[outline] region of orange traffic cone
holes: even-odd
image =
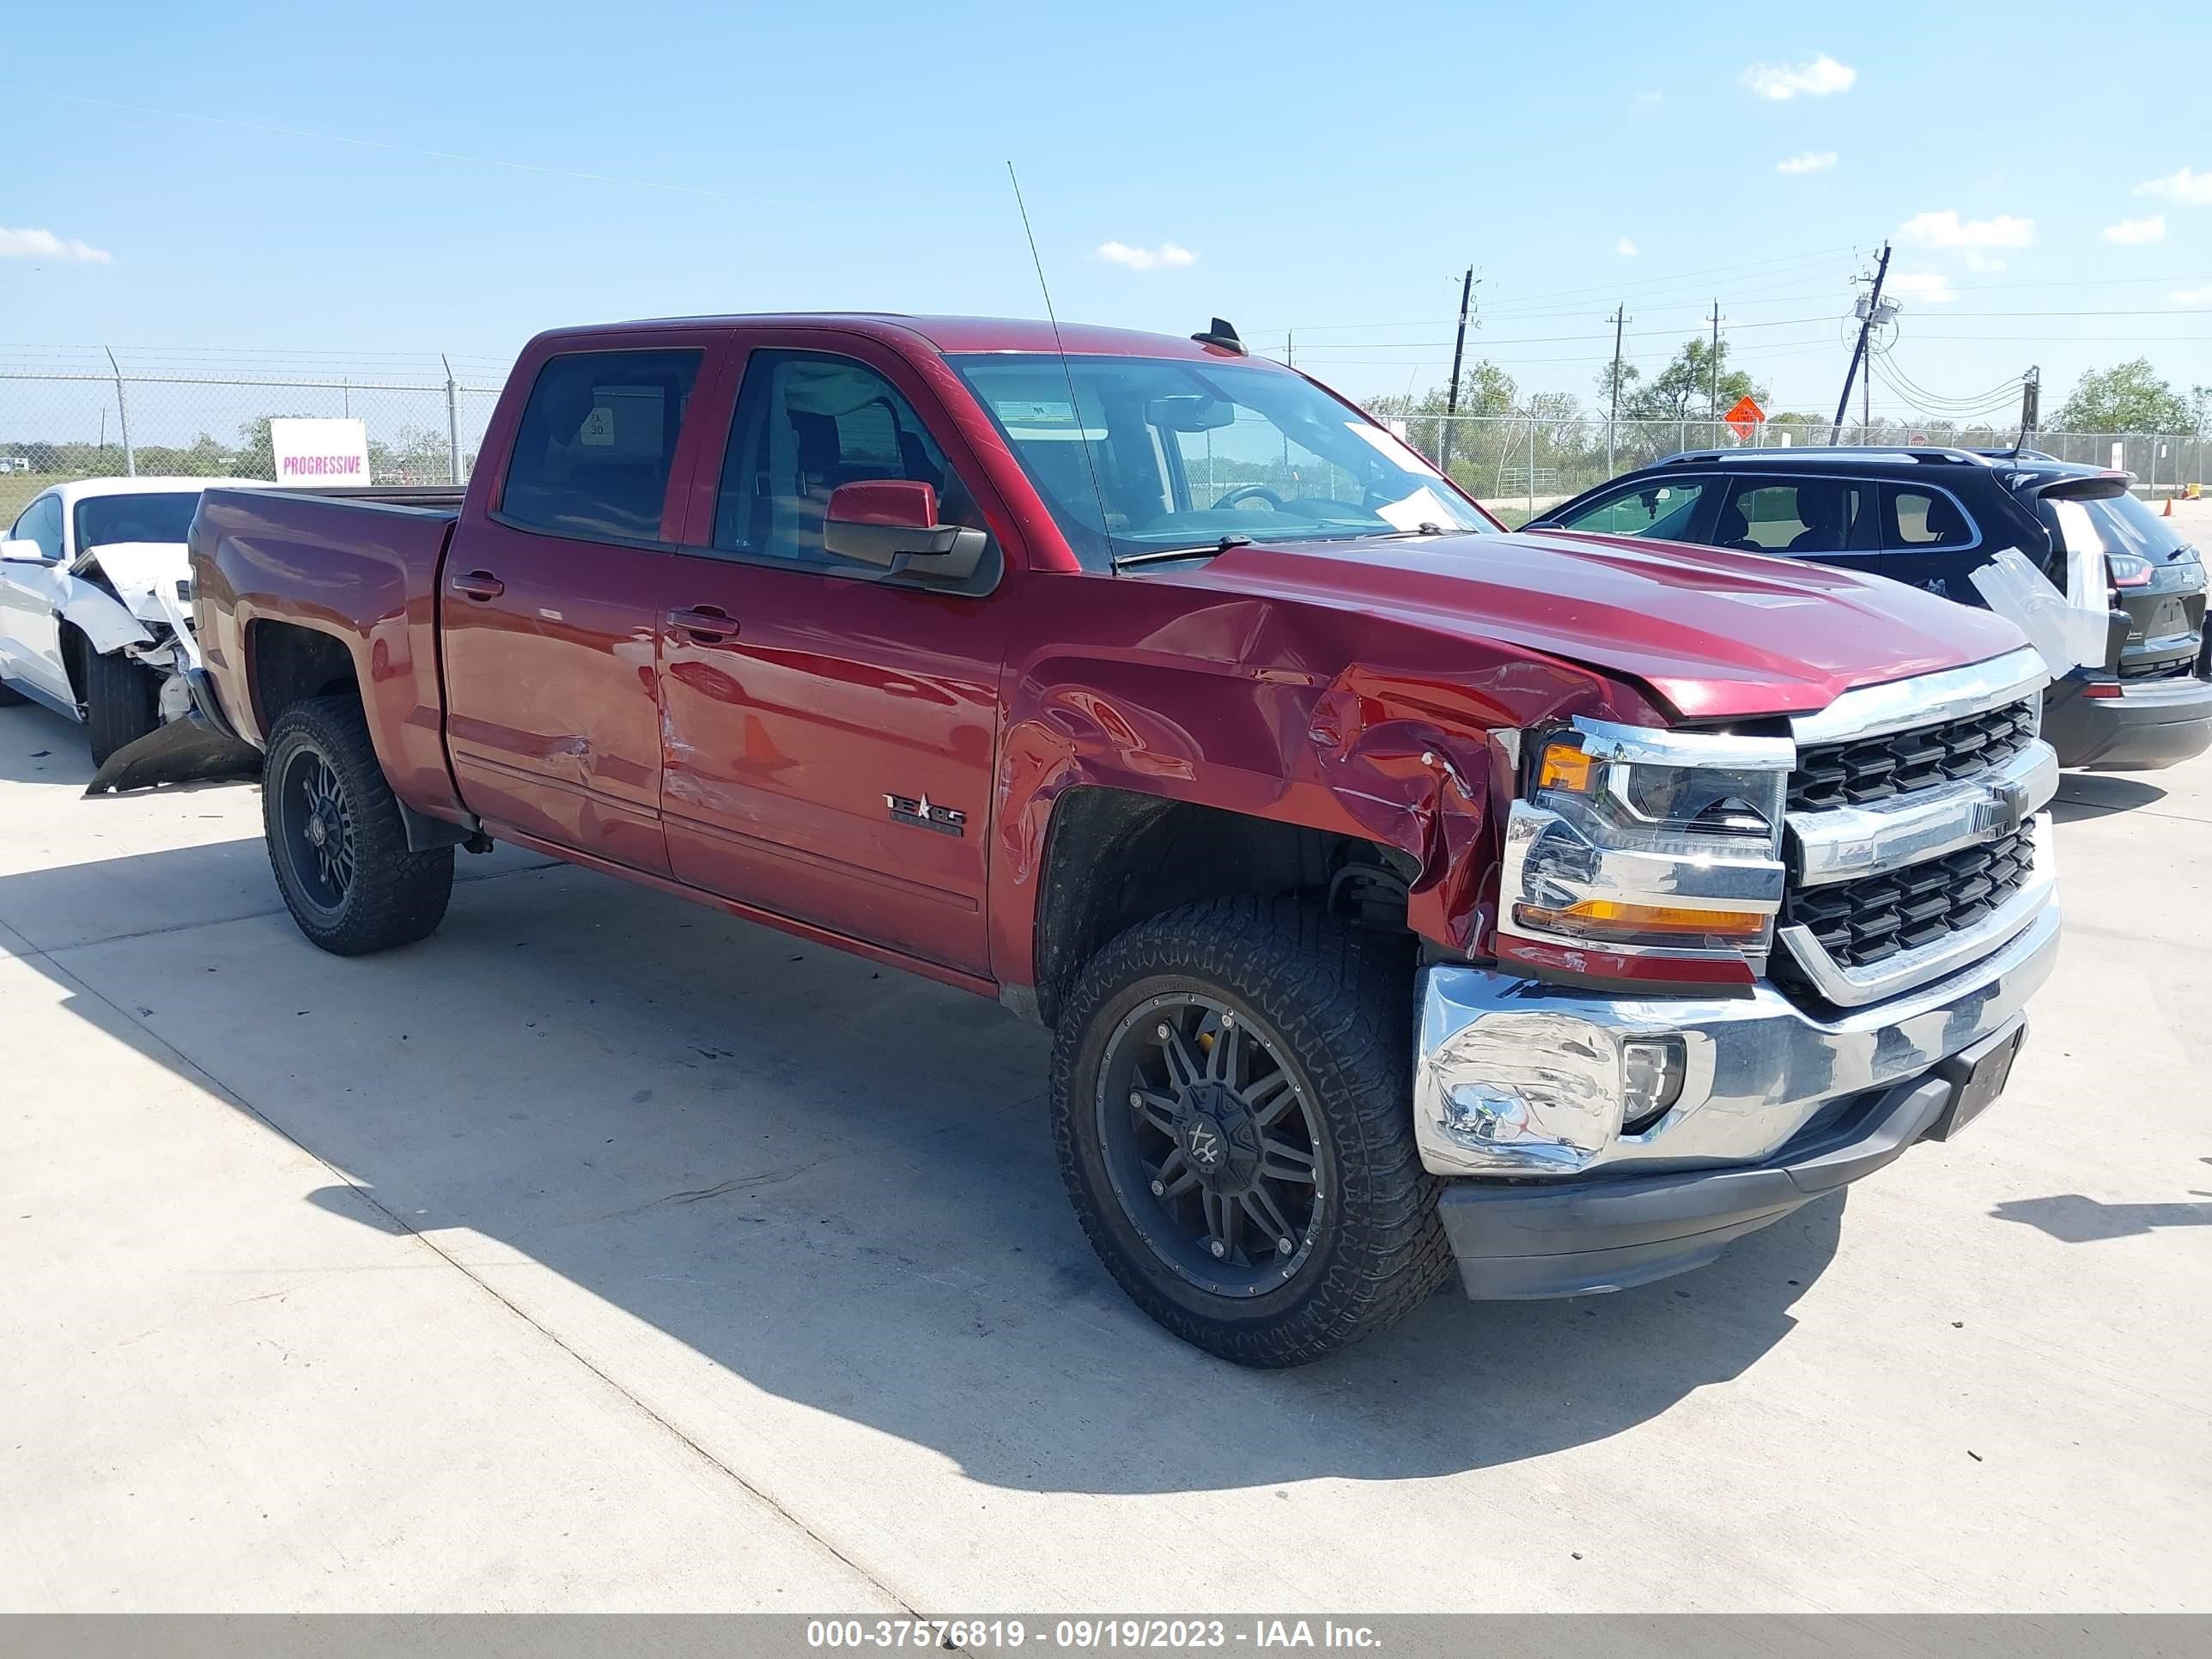
[[[2161,517],[2168,519],[2172,517],[2172,497],[2169,495],[2166,499]]]

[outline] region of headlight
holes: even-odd
[[[1580,719],[1534,747],[1524,799],[1515,803],[1508,820],[1499,915],[1500,951],[1551,977],[1747,986],[1763,966],[1783,889],[1782,836],[1787,777],[1796,755],[1790,739],[1670,732]]]

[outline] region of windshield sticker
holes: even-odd
[[[1454,527],[1462,523],[1459,514],[1427,486],[1424,484],[1400,501],[1375,507],[1375,513],[1398,531],[1410,532],[1418,530],[1424,522]]]
[[[1073,404],[1062,401],[1033,400],[996,400],[992,405],[1000,419],[1011,426],[1044,426],[1073,427],[1075,419]]]
[[[580,426],[579,432],[579,441],[582,445],[591,447],[612,447],[615,442],[615,418],[613,410],[606,405],[599,405],[593,408]]]
[[[1346,428],[1402,470],[1419,473],[1432,473],[1434,466],[1391,432],[1365,422],[1346,422]]]

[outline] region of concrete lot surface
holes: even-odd
[[[355,962],[323,956],[298,937],[271,887],[250,787],[85,801],[82,734],[42,711],[10,708],[0,724],[0,1607],[49,1609],[889,1608],[1108,1611],[2212,1608],[2212,1100],[2202,1052],[2212,1018],[2212,763],[2147,777],[2069,779],[2061,808],[2068,944],[2008,1099],[1971,1131],[1747,1241],[1698,1274],[1607,1299],[1480,1307],[1441,1294],[1395,1334],[1303,1372],[1248,1375],[1179,1346],[1127,1305],[1089,1254],[1058,1186],[1042,1115],[1046,1041],[988,1004],[576,871],[503,852],[470,860],[443,930],[420,947]]]

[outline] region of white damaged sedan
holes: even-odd
[[[189,694],[179,670],[198,661],[191,629],[187,534],[202,492],[209,487],[268,487],[264,480],[181,477],[96,477],[55,484],[32,500],[0,543],[0,703],[33,700],[85,726],[94,765],[189,712]]]

